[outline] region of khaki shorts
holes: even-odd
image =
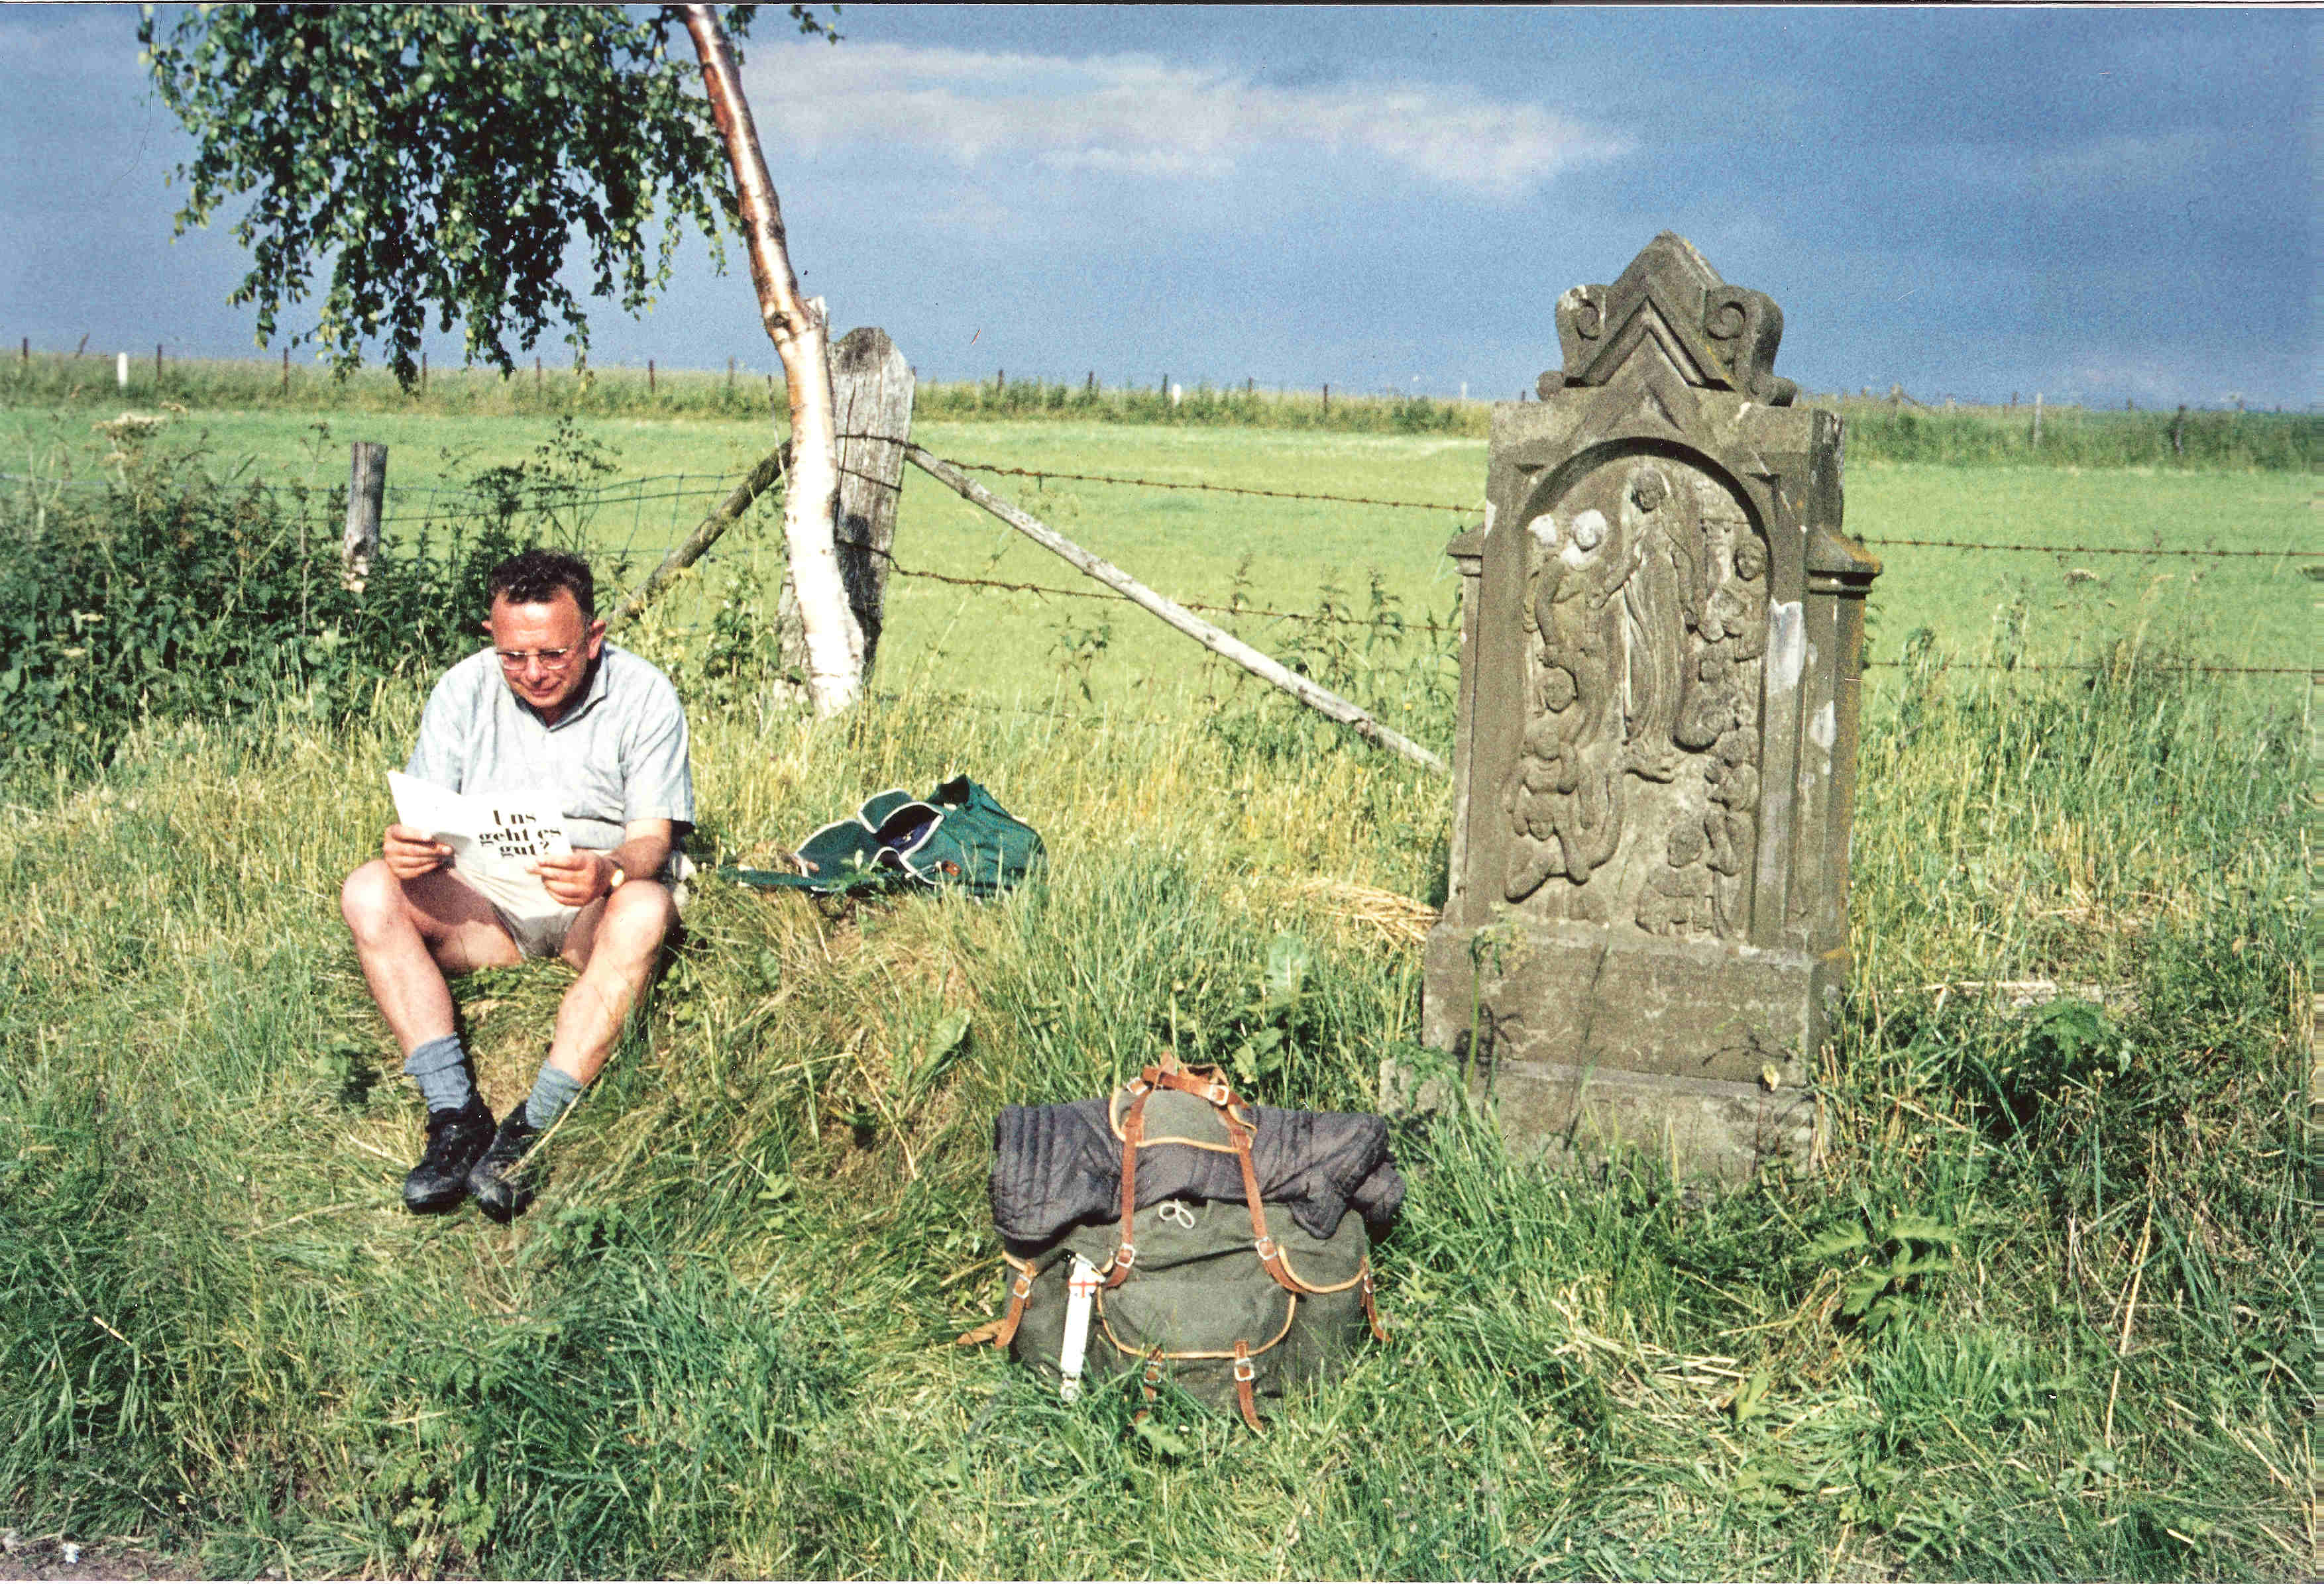
[[[500,924],[526,958],[549,958],[561,955],[567,937],[581,909],[568,907],[548,915],[527,916],[515,914],[493,902],[493,909]]]
[[[581,908],[568,907],[546,915],[530,916],[515,914],[487,897],[499,923],[526,958],[558,957]],[[689,882],[696,867],[684,853],[674,853],[656,878],[671,889],[674,903],[682,908],[690,898]]]

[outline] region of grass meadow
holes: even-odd
[[[2185,662],[2307,666],[2314,586],[2285,562],[1884,550],[1856,834],[1853,989],[1817,1072],[1830,1130],[1823,1168],[1713,1195],[1681,1192],[1652,1150],[1571,1175],[1513,1160],[1483,1114],[1407,1125],[1397,1143],[1412,1198],[1378,1260],[1393,1342],[1272,1415],[1265,1438],[1176,1400],[1142,1430],[1111,1393],[1068,1405],[953,1336],[996,1311],[1002,1284],[983,1189],[995,1108],[1096,1093],[1169,1043],[1192,1057],[1245,1061],[1271,1103],[1368,1109],[1381,1057],[1417,1051],[1418,935],[1443,879],[1445,786],[1301,719],[1124,606],[899,579],[874,698],[848,718],[814,724],[760,703],[779,539],[763,508],[633,640],[689,684],[703,857],[763,861],[872,790],[970,771],[1047,837],[1048,880],[993,906],[919,898],[839,909],[706,884],[660,989],[557,1143],[543,1200],[512,1228],[400,1211],[420,1118],[335,915],[338,879],[372,851],[427,679],[389,680],[340,728],[280,697],[219,722],[149,721],[106,763],[18,777],[0,816],[0,1519],[31,1535],[132,1540],[219,1573],[605,1575],[2286,1579],[2314,1574],[2314,1156],[2308,1103],[2310,737],[2304,677],[2207,677]],[[1001,488],[1061,530],[1181,598],[1441,621],[1450,609],[1443,514],[1009,478]],[[2298,473],[1866,462],[1850,467],[1849,527],[1864,537],[2278,549],[2312,543]],[[1474,504],[1484,450],[1474,436],[947,416],[919,427],[932,450],[1009,465]],[[336,480],[354,437],[470,469],[537,456],[547,417],[191,411],[215,457]],[[1448,650],[1436,634],[1237,618],[1238,630],[1449,747]],[[521,1097],[568,974],[538,964],[466,979],[457,995],[488,1100]],[[896,550],[905,566],[1071,587],[1072,573],[915,476]],[[621,476],[736,469],[766,438],[749,420],[589,418]],[[0,445],[101,475],[84,411],[50,405],[0,413]],[[1305,957],[1296,995],[1267,992],[1268,962]]]

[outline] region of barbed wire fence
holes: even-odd
[[[571,537],[586,540],[596,557],[630,575],[686,531],[733,487],[724,474],[670,473],[604,483],[531,479],[497,490],[441,482],[389,485],[381,524],[423,531],[494,520],[552,520]],[[956,467],[996,476],[1032,480],[1038,491],[1056,482],[1429,513],[1467,529],[1482,522],[1483,505],[1085,472],[954,458]],[[1867,548],[2052,557],[2061,561],[2098,557],[2270,562],[2316,572],[2324,550],[2041,542],[1866,535],[1855,536]],[[1294,610],[1236,600],[1227,603],[1182,598],[1185,608],[1218,616],[1439,638],[1458,633],[1456,623],[1400,614],[1364,615],[1343,610]],[[964,590],[1102,603],[1133,603],[1111,589],[945,572],[883,553],[893,576]],[[2107,661],[1980,660],[1941,654],[1925,660],[1871,658],[1868,668],[1899,668],[1920,664],[1955,669],[2028,673],[2092,672],[2107,668]],[[2150,660],[2152,668],[2215,677],[2317,677],[2313,667]],[[119,489],[116,480],[43,478],[0,471],[0,487],[57,493]],[[343,486],[307,490],[262,483],[244,487],[292,495],[318,518],[334,518],[344,507]],[[733,559],[724,545],[709,552],[705,560]]]
[[[1038,489],[1051,481],[1089,483],[1144,489],[1201,492],[1292,501],[1428,511],[1452,516],[1470,526],[1481,520],[1482,505],[1403,500],[1049,469],[948,458],[963,470],[1034,480]],[[2324,551],[2287,548],[2279,550],[2167,546],[2105,546],[1868,536],[1857,539],[1867,547],[2044,554],[2064,558],[2106,556],[2273,561],[2280,564],[2324,562]],[[1225,605],[1181,599],[1185,608],[1212,613],[1411,632],[1453,633],[1457,627],[1424,619],[1363,617],[1342,612],[1301,612],[1239,603]],[[968,588],[1085,601],[1129,603],[1124,595],[1107,590],[950,574],[907,565],[889,556],[893,575]],[[1953,668],[2035,672],[2089,671],[2103,668],[2107,662],[1988,662],[1945,657],[1935,662]],[[2159,668],[2210,675],[2310,677],[2313,667],[2250,666],[2189,662]],[[1874,659],[1870,666],[1899,668],[1914,662]]]

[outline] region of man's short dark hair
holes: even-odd
[[[584,559],[565,551],[535,547],[505,560],[493,569],[488,577],[488,603],[496,603],[503,598],[512,604],[550,603],[560,588],[571,594],[586,624],[595,619],[593,572]]]

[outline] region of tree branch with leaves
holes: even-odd
[[[650,307],[688,230],[701,232],[723,271],[724,219],[742,225],[761,315],[788,381],[792,440],[784,525],[808,641],[810,693],[820,714],[847,708],[860,690],[862,641],[840,578],[832,537],[838,470],[822,305],[799,299],[777,199],[742,90],[732,37],[746,34],[753,7],[667,6],[641,14],[616,6],[253,5],[189,8],[166,25],[148,12],[138,34],[161,97],[197,140],[177,232],[208,225],[232,199],[250,200],[229,231],[253,262],[228,300],[255,306],[261,345],[275,338],[285,309],[312,297],[318,268],[329,263],[311,336],[345,372],[374,343],[401,382],[410,388],[431,313],[439,332],[461,327],[466,359],[512,373],[511,340],[526,351],[556,328],[586,367],[588,299],[611,299],[630,314]],[[586,296],[563,279],[576,233],[587,267]],[[681,26],[696,53],[703,86],[669,51]],[[802,32],[829,33],[810,6],[789,7]]]

